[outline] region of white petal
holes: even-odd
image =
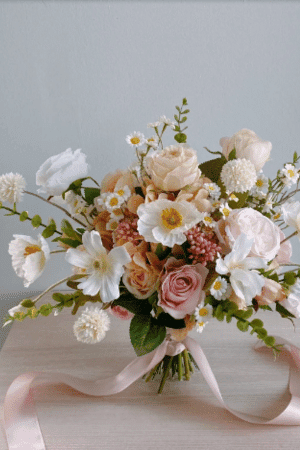
[[[117,264],[124,265],[130,262],[131,262],[131,258],[125,247],[121,246],[120,246],[112,249],[109,254],[109,259],[111,259],[114,264]]]
[[[68,249],[65,256],[66,261],[75,266],[78,267],[86,269],[87,268],[92,264],[93,260],[93,258],[86,252],[77,250],[72,248],[73,249]]]
[[[217,273],[222,274],[227,274],[229,271],[227,266],[224,261],[220,258],[218,258],[216,262],[216,269],[215,269]]]
[[[101,278],[94,275],[92,275],[80,283],[78,285],[79,289],[82,289],[83,293],[83,294],[88,295],[94,296],[98,293],[101,288],[102,284],[102,282]]]
[[[120,294],[119,287],[119,283],[115,283],[110,277],[105,277],[105,279],[103,279],[103,283],[100,292],[101,298],[103,302],[108,302],[113,300],[119,298]]]
[[[259,257],[249,257],[245,258],[242,264],[243,266],[246,270],[263,268],[265,269],[269,268],[268,267],[267,263],[261,258]]]
[[[35,281],[42,273],[44,269],[45,265],[45,257],[43,253],[41,252],[37,252],[27,256],[25,259],[25,262],[23,266],[24,274],[24,286],[27,287]]]
[[[245,233],[241,233],[236,240],[233,246],[232,253],[233,258],[232,258],[234,262],[242,261],[245,259],[250,252],[251,249],[254,241],[254,238],[249,238]]]

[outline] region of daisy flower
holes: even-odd
[[[170,119],[169,119],[168,119],[165,115],[161,116],[159,120],[161,125],[162,124],[169,126],[173,129],[174,129],[175,125],[175,123]]]
[[[160,243],[172,248],[176,244],[180,245],[188,239],[184,233],[201,221],[201,214],[194,205],[186,201],[176,202],[164,199],[159,199],[146,204],[141,204],[138,208],[137,213],[139,217],[137,225],[139,234],[143,236],[147,242]]]
[[[232,201],[237,202],[239,201],[238,197],[233,193],[231,193],[228,191],[226,191],[226,194],[229,196],[228,201]]]
[[[123,246],[113,248],[108,254],[104,247],[100,236],[98,232],[94,230],[90,232],[86,231],[83,235],[82,242],[85,250],[81,250],[70,248],[66,253],[66,261],[75,266],[84,269],[87,276],[83,281],[78,284],[78,288],[83,290],[83,294],[94,296],[99,293],[103,302],[107,302],[116,299],[120,296],[119,285],[120,279],[124,272],[123,266],[131,261],[131,258]]]
[[[257,180],[257,176],[255,168],[253,164],[248,160],[243,158],[229,161],[223,166],[221,173],[221,179],[227,190],[231,192],[236,192],[241,193],[246,192],[252,188],[255,184]]]
[[[222,204],[221,201],[217,200],[216,200],[211,203],[212,207],[212,212],[216,210],[217,209],[219,209]]]
[[[160,121],[157,121],[153,123],[148,123],[147,127],[150,128],[155,128],[159,127],[161,123]]]
[[[158,141],[157,136],[153,136],[149,138],[148,138],[146,142],[147,146],[152,147],[150,148],[156,149],[158,146]]]
[[[106,226],[106,230],[113,231],[115,231],[117,228],[119,224],[119,221],[120,219],[114,217],[110,217],[112,218],[107,222]]]
[[[116,193],[110,193],[106,196],[104,204],[108,211],[112,211],[115,209],[119,209],[120,207],[124,202],[124,198],[119,195]]]
[[[121,188],[114,191],[117,195],[121,197],[124,201],[127,201],[131,195],[131,193],[130,188],[126,185]]]
[[[290,226],[295,228],[295,229],[298,233],[298,237],[300,240],[300,202],[298,201],[290,201],[292,202],[288,202],[284,203],[281,207],[281,210],[283,215],[283,219],[286,225]]]
[[[74,324],[73,329],[75,335],[78,341],[89,344],[94,344],[100,342],[105,336],[110,327],[110,319],[107,313],[97,306],[93,306],[87,306],[81,315]]]
[[[218,277],[214,282],[210,290],[210,293],[218,300],[224,300],[227,292],[228,286],[227,280],[221,277]]]
[[[222,214],[223,215],[223,219],[225,219],[229,216],[230,212],[231,211],[233,210],[229,207],[227,202],[226,202],[224,203],[220,206],[219,210]]]
[[[213,219],[208,213],[204,212],[202,213],[200,213],[200,222],[201,220],[204,224],[204,225],[212,228],[215,227],[216,223]]]
[[[198,333],[202,333],[205,327],[208,323],[209,322],[205,322],[201,321],[200,322],[196,322],[196,330]]]
[[[46,240],[39,234],[37,241],[30,236],[22,235],[12,235],[15,239],[10,242],[8,251],[12,258],[12,266],[18,276],[23,278],[24,286],[27,287],[35,281],[40,276],[44,269],[46,261],[50,258],[50,249]]]
[[[273,206],[272,197],[270,196],[268,196],[266,200],[265,204],[262,210],[262,212],[267,212],[268,214],[271,210]]]
[[[26,182],[22,175],[18,174],[8,173],[0,176],[0,201],[6,201],[13,204],[21,201],[24,190],[26,186]]]
[[[261,190],[268,187],[268,178],[261,172],[257,174],[257,180],[253,188],[252,189],[253,193],[258,192],[256,191]]]
[[[215,183],[205,183],[203,186],[209,193],[210,196],[215,199],[219,199],[221,192],[220,187]]]
[[[126,142],[133,147],[138,147],[144,144],[146,140],[144,135],[142,133],[134,131],[131,135],[127,135],[126,138]]]
[[[296,183],[299,177],[299,175],[298,171],[293,164],[285,164],[284,168],[281,170],[281,174],[284,176],[283,183],[288,187],[292,186],[291,185]]]
[[[282,218],[282,213],[281,208],[282,207],[278,206],[274,208],[273,208],[275,212],[272,218],[274,220],[280,220],[278,219]]]
[[[212,317],[213,315],[213,310],[212,306],[208,304],[205,307],[202,302],[195,310],[194,315],[196,322],[196,330],[197,332],[202,333],[202,332],[204,328]]]

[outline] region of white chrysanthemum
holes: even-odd
[[[85,270],[87,276],[78,284],[78,288],[82,290],[85,295],[96,296],[99,291],[102,302],[108,302],[118,298],[120,296],[119,285],[121,277],[124,272],[124,265],[130,262],[131,258],[123,246],[113,248],[108,254],[104,247],[100,236],[98,232],[94,230],[90,232],[86,231],[83,235],[82,242],[85,250],[81,250],[71,248],[66,251],[66,260],[74,266]]]
[[[0,201],[6,201],[13,204],[21,201],[22,199],[23,192],[26,186],[26,182],[22,175],[17,173],[15,174],[11,173],[4,174],[0,176]]]
[[[18,276],[23,278],[24,286],[27,287],[35,281],[40,276],[44,269],[46,261],[50,258],[50,249],[46,240],[40,235],[38,237],[38,241],[29,236],[23,235],[13,235],[15,239],[10,242],[8,251],[12,258],[12,266]]]
[[[160,243],[171,248],[176,244],[181,245],[186,241],[186,237],[184,233],[201,221],[201,215],[197,209],[193,204],[186,201],[176,202],[164,199],[160,199],[146,204],[141,204],[137,211],[139,218],[137,226],[139,234],[143,236],[147,242]]]
[[[214,282],[211,287],[210,292],[217,300],[223,300],[226,298],[225,296],[227,292],[228,286],[227,280],[221,277],[218,277]]]
[[[148,123],[147,127],[150,128],[155,128],[159,127],[161,123],[160,121],[157,121],[153,123]]]
[[[282,181],[285,184],[289,187],[293,184],[297,183],[298,177],[299,179],[299,174],[294,165],[292,164],[285,164],[284,168],[281,171],[281,173],[284,177]]]
[[[219,186],[215,183],[206,183],[202,186],[209,192],[209,194],[212,198],[216,199],[216,200],[220,198],[221,191]]]
[[[245,192],[249,190],[255,185],[257,178],[256,171],[254,165],[248,160],[244,158],[228,161],[223,167],[221,173],[221,179],[225,186],[228,191],[233,192],[237,192],[241,193]]]
[[[126,141],[130,146],[134,147],[138,147],[142,145],[146,142],[145,136],[140,132],[136,132],[134,131],[131,135],[127,135],[126,137]]]
[[[213,228],[215,227],[216,223],[210,215],[209,213],[205,212],[201,213],[200,214],[200,219],[204,224],[206,226]]]
[[[230,212],[231,211],[233,210],[229,207],[227,202],[226,202],[224,203],[220,206],[219,210],[222,214],[223,215],[223,219],[225,219],[229,216]]]
[[[73,330],[77,340],[87,344],[94,344],[100,342],[105,336],[110,327],[110,319],[107,313],[97,306],[90,306],[85,309],[75,323],[74,322]]]
[[[173,129],[174,129],[175,125],[175,123],[170,119],[169,119],[164,115],[159,118],[160,124],[163,124],[169,126]]]
[[[130,188],[126,185],[119,189],[115,189],[114,193],[115,193],[125,201],[126,201],[130,198],[131,194]]]
[[[112,212],[115,209],[119,209],[120,207],[124,202],[124,197],[122,197],[116,193],[110,193],[106,196],[104,204],[107,209],[107,210]]]

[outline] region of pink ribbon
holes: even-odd
[[[276,336],[276,344],[282,344],[288,349],[292,356],[295,364],[290,366],[289,388],[291,395],[291,399],[285,410],[274,419],[269,420],[236,411],[228,407],[223,400],[218,384],[205,355],[199,344],[191,338],[188,337],[180,343],[166,339],[160,346],[150,353],[135,359],[116,376],[96,381],[84,380],[70,375],[41,372],[31,372],[20,375],[12,383],[7,392],[4,403],[4,422],[9,450],[46,450],[44,441],[35,410],[34,402],[31,390],[31,384],[38,376],[42,375],[51,383],[63,383],[84,394],[94,396],[105,396],[114,394],[122,391],[157,365],[165,355],[175,356],[180,353],[186,348],[192,355],[213,393],[224,408],[237,417],[250,423],[274,425],[300,425],[300,349],[293,345],[289,341]],[[265,344],[259,342],[256,349]]]

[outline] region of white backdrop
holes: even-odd
[[[0,1],[0,50],[1,54],[0,105],[1,148],[0,173],[19,172],[27,179],[27,189],[36,193],[35,174],[39,166],[50,156],[61,152],[69,147],[80,148],[87,154],[90,167],[90,175],[100,181],[107,172],[126,167],[132,162],[134,154],[125,141],[125,136],[135,129],[149,134],[146,125],[164,114],[172,117],[175,105],[186,95],[191,110],[188,121],[188,143],[198,151],[199,160],[203,161],[210,156],[202,147],[218,150],[220,137],[232,134],[242,128],[251,128],[262,138],[273,142],[272,160],[265,167],[265,175],[273,177],[284,162],[290,160],[294,151],[299,151],[299,144],[300,8],[299,2],[215,2],[163,1],[109,2],[70,1]],[[24,297],[29,293],[12,269],[7,249],[13,233],[37,235],[29,223],[20,223],[17,217],[6,217],[0,210],[1,244],[0,300],[2,313],[6,310],[9,292],[17,292]],[[69,267],[61,254],[54,255],[44,273],[30,288],[39,291],[69,273]],[[41,214],[45,222],[51,216],[57,219],[63,217],[54,208],[26,196],[19,207],[28,211],[30,215]],[[299,241],[295,240],[295,261],[299,252]]]

